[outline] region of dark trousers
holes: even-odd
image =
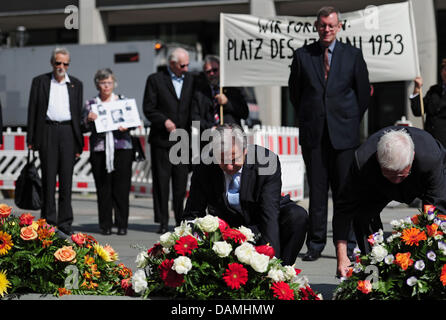
[[[183,214],[184,206],[184,201],[186,193],[188,174],[188,164],[179,164],[175,165],[170,162],[169,157],[169,149],[151,145],[151,151],[153,198],[155,221],[163,226],[167,227],[169,218],[169,207],[168,203],[169,199],[169,183],[172,179],[172,190],[173,208],[176,225],[180,225]]]
[[[115,150],[114,159],[114,171],[108,173],[106,169],[105,152],[91,152],[90,158],[90,162],[92,166],[92,171],[95,182],[97,195],[98,207],[99,225],[101,229],[110,229],[113,224],[113,207],[115,210],[115,216],[117,227],[121,229],[127,229],[128,225],[129,209],[129,197],[131,185],[132,167],[132,149],[128,150]]]
[[[280,242],[281,250],[279,258],[282,260],[284,265],[292,265],[294,264],[299,253],[304,244],[307,232],[309,219],[307,211],[293,202],[290,201],[285,204],[281,204],[279,217],[280,235]]]
[[[330,186],[332,191],[332,199],[335,204],[339,191],[346,177],[354,156],[354,149],[335,150],[332,145],[327,130],[325,126],[321,143],[315,148],[302,147],[303,158],[306,166],[306,170],[309,187],[309,229],[306,243],[309,251],[322,252],[327,242],[328,199],[328,191]],[[350,227],[348,246],[349,253],[355,248],[356,242],[352,228]]]
[[[370,198],[365,200],[361,203],[365,203],[357,210],[358,214],[355,215],[353,222],[354,234],[355,232],[358,247],[361,251],[361,254],[367,254],[371,251],[371,247],[368,241],[368,237],[372,234],[379,231],[379,229],[383,229],[382,220],[381,222],[380,215],[381,211],[383,210],[388,203],[388,200],[383,200]]]
[[[75,160],[75,141],[72,126],[69,124],[45,124],[43,141],[39,153],[41,163],[42,185],[42,202],[41,217],[47,220],[48,223],[56,226],[62,231],[66,233],[71,232],[71,227],[73,220],[73,212],[71,202],[73,171]],[[59,185],[58,214],[57,216],[55,197],[57,176]]]

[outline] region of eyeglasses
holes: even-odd
[[[207,74],[215,73],[219,71],[219,68],[211,68],[213,69],[205,70],[206,75]]]
[[[188,64],[180,64],[180,67],[183,68],[187,67],[190,65]]]
[[[69,63],[64,63],[59,61],[55,61],[54,64],[54,65],[59,66],[62,64],[65,66],[69,66]]]
[[[318,23],[317,28],[321,30],[325,30],[328,27],[329,30],[332,31],[339,26],[337,25],[332,26],[334,25],[320,24],[319,24]]]
[[[111,81],[101,81],[97,83],[102,86],[109,85],[109,86],[113,85],[113,82]]]
[[[406,173],[394,173],[386,172],[382,172],[383,176],[387,178],[404,178],[408,177],[411,173],[411,170],[410,170]]]

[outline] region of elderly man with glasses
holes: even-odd
[[[169,209],[169,183],[172,179],[172,187],[173,209],[177,226],[179,225],[184,208],[183,204],[186,194],[187,181],[189,169],[188,163],[171,163],[169,156],[170,148],[175,145],[176,141],[169,141],[169,135],[177,129],[183,129],[190,133],[191,121],[190,112],[194,83],[193,76],[188,72],[189,60],[189,53],[184,48],[175,48],[169,56],[167,68],[149,76],[146,83],[143,101],[143,111],[146,117],[150,122],[150,132],[148,140],[151,146],[151,157],[155,222],[160,223],[159,233],[164,233],[168,231]]]
[[[398,127],[394,126],[384,128],[369,137],[367,141],[356,150],[353,162],[336,206],[333,221],[333,231],[337,254],[338,265],[337,269],[338,275],[345,276],[350,264],[347,254],[347,245],[348,227],[352,221],[359,248],[363,254],[370,252],[368,236],[383,228],[380,218],[380,213],[391,200],[409,204],[416,198],[422,199],[423,204],[431,204],[446,213],[446,177],[445,158],[446,152],[441,143],[424,130],[412,127]]]
[[[27,129],[27,138],[28,148],[39,151],[39,155],[41,163],[42,183],[42,200],[41,217],[46,219],[51,224],[57,226],[59,230],[67,234],[71,234],[71,227],[73,219],[73,212],[71,202],[72,180],[75,158],[81,154],[83,149],[83,138],[80,125],[83,102],[83,87],[82,82],[67,73],[70,62],[70,54],[66,48],[55,48],[52,53],[50,61],[53,71],[33,78],[29,99]],[[56,208],[55,197],[57,177],[59,182],[58,215]]]

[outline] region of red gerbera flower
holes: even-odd
[[[243,233],[238,230],[229,228],[227,228],[221,232],[224,240],[232,239],[235,243],[237,243],[241,244],[246,241],[246,237]]]
[[[182,255],[186,255],[191,253],[194,249],[198,248],[198,244],[197,239],[190,235],[189,235],[181,237],[174,246],[175,251],[179,254]]]
[[[166,286],[174,288],[177,287],[181,286],[184,281],[184,276],[181,274],[179,274],[174,270],[172,268],[174,261],[173,259],[167,259],[162,262],[158,268],[159,268],[160,276]]]
[[[223,276],[223,278],[228,286],[232,289],[239,289],[241,285],[243,285],[247,282],[248,278],[248,273],[247,269],[244,268],[242,264],[234,263],[228,264],[228,268]]]
[[[275,282],[271,287],[274,293],[273,296],[278,298],[280,300],[294,300],[294,292],[289,286],[286,282],[280,281],[279,282]]]

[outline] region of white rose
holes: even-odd
[[[137,256],[135,262],[137,267],[142,269],[146,267],[148,263],[147,258],[148,260],[148,256],[147,251],[141,251]]]
[[[269,256],[263,255],[265,254],[260,254],[255,251],[251,256],[250,263],[251,267],[256,271],[260,273],[262,273],[266,272],[270,260]]]
[[[167,232],[160,236],[160,244],[164,247],[169,248],[176,244],[176,239],[175,235],[170,232]]]
[[[285,275],[283,271],[277,268],[271,268],[268,273],[267,277],[270,278],[275,282],[285,281]]]
[[[141,293],[141,294],[147,289],[147,285],[146,276],[144,270],[140,270],[142,269],[138,270],[137,270],[132,277],[132,286],[136,294],[137,293]]]
[[[394,256],[391,254],[387,255],[384,259],[384,262],[388,265],[392,265],[394,261]]]
[[[255,236],[251,229],[244,226],[242,226],[238,228],[239,231],[246,236],[247,241],[249,241],[254,242],[254,240]]]
[[[406,285],[413,286],[418,282],[416,281],[418,281],[416,277],[412,276],[413,277],[408,278],[406,282],[408,284]]]
[[[219,218],[211,215],[206,215],[205,217],[197,219],[196,223],[202,231],[207,232],[213,232],[217,230],[219,226]]]
[[[190,235],[192,235],[192,229],[190,225],[185,221],[182,221],[180,225],[180,226],[174,228],[174,230],[175,234],[179,237]]]
[[[304,288],[309,285],[308,278],[305,276],[298,276],[294,278],[293,277],[292,283],[297,284],[299,285],[299,289],[302,288]]]
[[[218,241],[216,242],[215,242],[212,248],[215,253],[220,257],[227,257],[230,253],[232,250],[232,245],[224,241]]]
[[[189,270],[190,271],[192,267],[192,264],[191,259],[185,256],[181,256],[175,259],[174,258],[174,262],[172,268],[174,270],[179,274],[187,274]]]
[[[254,253],[257,253],[253,245],[247,242],[244,242],[244,243],[236,248],[234,253],[240,262],[250,265],[251,261],[251,258]]]

